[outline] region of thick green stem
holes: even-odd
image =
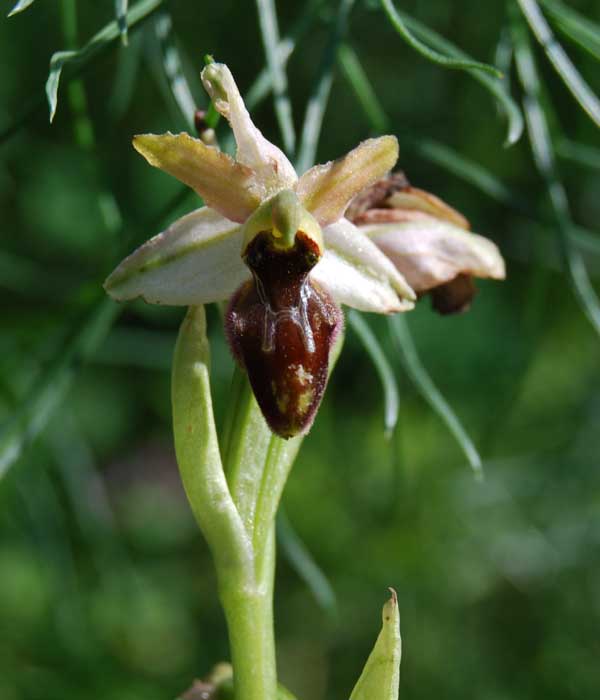
[[[276,661],[273,618],[273,589],[275,565],[275,544],[274,527],[272,529],[261,560],[257,562],[255,585],[249,587],[228,581],[222,582],[221,599],[225,612],[228,627],[231,655],[234,672],[234,684],[235,700],[275,700],[277,693]]]

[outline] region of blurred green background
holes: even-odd
[[[507,125],[490,94],[468,74],[432,65],[403,43],[375,2],[356,2],[343,39],[358,55],[401,146],[400,165],[414,184],[437,194],[466,214],[476,231],[495,239],[508,261],[506,283],[483,283],[470,313],[440,318],[424,299],[407,319],[421,359],[483,456],[486,479],[477,483],[459,446],[406,373],[384,318],[369,319],[397,375],[401,401],[399,422],[391,438],[384,435],[382,391],[376,372],[351,327],[321,410],[295,466],[283,500],[288,526],[282,528],[275,594],[280,679],[302,699],[347,699],[377,634],[387,585],[399,591],[403,644],[401,697],[492,700],[596,699],[600,687],[600,341],[562,272],[557,235],[526,133],[510,148],[503,147]],[[5,700],[148,700],[173,698],[229,654],[211,563],[180,488],[170,433],[169,365],[182,309],[115,304],[102,298],[101,282],[123,255],[199,202],[174,180],[148,167],[129,145],[133,133],[186,129],[167,75],[178,55],[197,105],[207,106],[197,75],[206,52],[228,63],[245,93],[266,64],[254,2],[172,0],[131,29],[128,48],[115,41],[62,77],[55,121],[50,126],[43,90],[53,52],[82,45],[114,17],[114,2],[77,1],[77,28],[69,24],[69,3],[37,0],[25,13],[0,21],[0,286],[2,290],[0,340],[0,699]],[[536,59],[553,108],[553,135],[575,223],[585,229],[578,242],[592,281],[600,270],[599,134],[535,46]],[[502,60],[506,53],[506,8],[503,0],[405,1],[396,5],[482,61]],[[289,89],[297,132],[331,52],[338,3],[277,1],[282,37],[308,12],[311,22],[288,64]],[[375,131],[338,65],[316,155],[319,162],[340,155]],[[444,168],[423,146],[433,141],[486,168],[540,215],[538,223]],[[216,415],[222,420],[232,367],[217,312],[210,310]],[[592,55],[559,35],[585,79],[600,92],[600,71]],[[267,137],[281,143],[270,96],[252,112]],[[569,6],[600,23],[600,6],[593,0],[573,0]],[[508,66],[506,81],[520,103],[515,71]],[[314,565],[298,560],[298,545]],[[571,143],[586,144],[575,159]],[[1,1],[4,16],[15,2]]]

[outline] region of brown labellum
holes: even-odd
[[[329,296],[310,279],[309,272],[320,259],[318,245],[302,231],[298,230],[293,247],[280,250],[271,232],[260,232],[248,245],[244,258],[253,275],[253,280],[242,285],[231,299],[226,319],[227,334],[234,356],[247,371],[254,394],[266,420],[273,431],[281,437],[288,438],[305,432],[309,429],[322,398],[328,377],[329,353],[342,322],[341,310]]]

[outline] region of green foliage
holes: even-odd
[[[120,310],[99,298],[101,281],[121,257],[199,201],[139,163],[129,144],[133,133],[172,130],[192,121],[191,106],[206,107],[196,79],[204,53],[231,63],[261,128],[272,140],[292,123],[300,135],[296,158],[303,164],[335,158],[369,133],[395,132],[401,143],[401,166],[415,185],[436,193],[465,213],[477,231],[495,238],[509,262],[505,284],[483,282],[469,314],[441,320],[422,299],[399,335],[379,319],[369,320],[371,351],[350,331],[320,413],[294,468],[284,500],[292,530],[280,524],[276,611],[279,676],[298,698],[346,700],[377,633],[375,611],[388,584],[398,588],[406,643],[401,690],[403,698],[593,699],[600,683],[596,658],[600,574],[597,539],[600,369],[597,336],[586,316],[598,327],[598,131],[593,120],[599,88],[598,3],[542,0],[538,9],[569,52],[570,64],[558,63],[545,38],[538,47],[514,1],[517,40],[509,31],[504,2],[407,3],[395,12],[417,44],[460,62],[491,57],[502,33],[520,71],[503,61],[503,80],[477,69],[447,71],[401,41],[377,2],[258,3],[262,12],[242,16],[237,3],[164,3],[142,0],[129,6],[126,25],[113,3],[77,3],[79,36],[72,44],[62,31],[61,3],[41,2],[0,25],[1,133],[0,188],[3,222],[0,266],[3,306],[0,340],[0,456],[5,469],[0,488],[0,697],[10,700],[174,698],[229,654],[208,549],[199,541],[176,474],[170,429],[169,366],[182,311],[134,304]],[[216,310],[209,313],[214,403],[220,425],[226,417],[232,363]],[[52,56],[51,108],[61,103],[51,127],[44,118],[43,79]],[[470,77],[483,84],[508,122],[508,150],[486,93],[473,88]],[[487,479],[477,482],[463,466],[481,455]],[[399,418],[391,439],[384,438],[381,385],[388,427]],[[226,125],[214,123],[220,143],[228,147]],[[76,136],[86,119],[93,138]],[[541,32],[538,14],[528,19]],[[32,4],[20,1],[11,14]],[[277,110],[265,100],[273,92]]]
[[[34,0],[19,0],[13,7],[11,11],[9,12],[8,17],[10,17],[23,11],[33,4]]]

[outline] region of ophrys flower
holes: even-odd
[[[202,71],[202,80],[217,110],[229,121],[237,143],[236,159],[186,134],[142,135],[134,138],[134,146],[152,165],[161,168],[194,189],[207,205],[177,220],[164,232],[148,241],[121,263],[104,284],[109,294],[119,301],[141,297],[150,303],[188,305],[230,300],[227,316],[227,333],[236,359],[245,367],[258,402],[272,430],[286,438],[305,431],[311,426],[326,384],[330,349],[342,322],[340,303],[365,311],[390,313],[412,309],[416,296],[401,273],[378,247],[343,216],[352,198],[389,172],[398,158],[398,145],[394,136],[369,139],[338,160],[313,167],[299,178],[283,152],[264,138],[250,118],[231,73],[225,65],[212,63]]]

